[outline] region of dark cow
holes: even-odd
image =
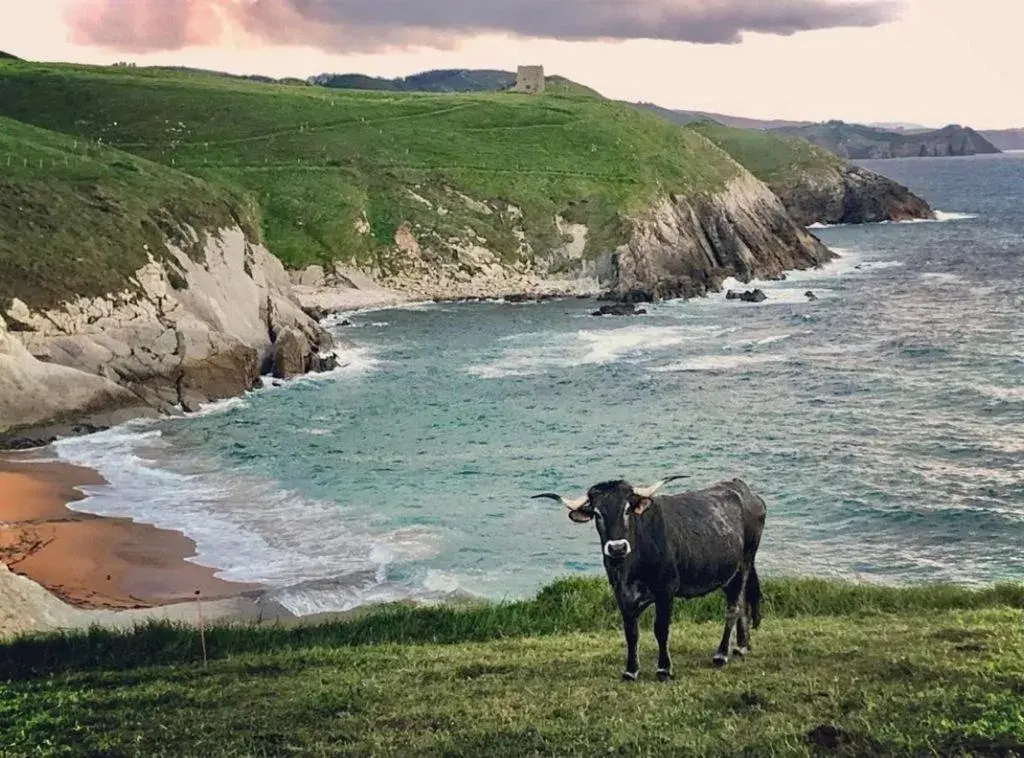
[[[719,482],[705,489],[655,497],[655,493],[668,482],[685,477],[675,475],[650,486],[635,487],[623,480],[603,482],[590,488],[586,496],[572,502],[553,492],[532,496],[557,500],[567,506],[569,518],[578,524],[594,520],[601,542],[605,569],[622,615],[627,652],[624,680],[635,680],[640,670],[637,657],[638,617],[651,604],[656,605],[655,634],[659,647],[658,678],[663,681],[672,677],[668,641],[674,599],[700,597],[721,588],[726,595],[725,630],[713,660],[716,667],[727,664],[732,634],[736,629],[736,653],[743,656],[748,651],[750,629],[759,626],[761,591],[754,563],[765,523],[766,502],[739,479]]]

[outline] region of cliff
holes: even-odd
[[[585,223],[573,223],[559,215],[555,220],[562,242],[556,247],[540,251],[532,250],[521,227],[513,227],[526,249],[529,263],[506,264],[482,237],[439,241],[428,226],[404,224],[395,237],[395,255],[388,269],[369,267],[358,272],[377,283],[415,299],[499,298],[510,295],[581,294],[605,294],[653,299],[701,296],[718,289],[723,279],[779,278],[785,271],[818,266],[836,257],[820,241],[793,221],[778,198],[752,175],[743,171],[717,191],[693,195],[669,194],[620,219],[625,241],[594,255],[586,255],[591,230]],[[352,285],[353,270],[341,266],[327,270],[317,265],[291,274],[299,299],[309,308],[330,308],[334,289]],[[496,207],[474,201],[480,213],[506,214],[522,225],[522,211],[514,206]]]
[[[850,124],[839,121],[831,121],[821,124],[776,128],[776,132],[805,139],[841,157],[853,160],[919,157],[961,156],[996,153],[1001,152],[979,133],[971,128],[958,125],[949,125],[940,129],[920,132],[892,131],[856,124]]]
[[[707,122],[700,122],[687,126],[715,143],[767,184],[782,201],[791,216],[802,225],[876,222],[934,218],[934,212],[926,202],[901,184],[835,156],[803,139],[768,132],[738,129]]]
[[[330,349],[330,339],[300,308],[283,265],[258,242],[235,196],[199,180],[114,150],[94,146],[76,151],[74,139],[0,118],[0,155],[18,155],[0,180],[0,436],[21,429],[24,444],[49,438],[51,432],[29,429],[35,425],[72,424],[148,413],[193,410],[203,403],[240,394],[258,384],[260,374],[273,371],[285,377],[324,367],[321,353]]]
[[[34,426],[107,417],[110,411],[133,409],[129,416],[147,412],[172,413],[197,410],[203,403],[239,395],[260,385],[261,373],[289,377],[325,367],[332,339],[300,308],[283,267],[264,247],[249,242],[240,228],[223,229],[201,241],[202,252],[197,261],[169,243],[174,263],[153,260],[135,272],[125,290],[98,297],[79,297],[48,308],[33,309],[19,299],[12,300],[0,325],[0,434],[32,441],[49,438],[46,431],[25,431]]]
[[[742,281],[777,278],[789,270],[816,267],[836,257],[822,243],[792,220],[778,198],[752,175],[734,178],[720,193],[696,198],[668,196],[634,221],[633,235],[629,242],[616,250],[612,258],[611,288],[617,296],[635,300],[701,296],[711,291],[718,291],[724,278],[734,277]]]

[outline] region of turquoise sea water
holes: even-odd
[[[571,300],[539,304],[436,304],[352,314],[353,327],[332,327],[356,344],[335,374],[260,391],[194,418],[140,423],[56,445],[61,457],[98,467],[111,483],[75,507],[180,529],[198,541],[199,562],[218,567],[225,578],[266,582],[287,607],[302,614],[403,597],[438,598],[457,591],[494,598],[526,596],[560,575],[602,573],[595,530],[572,524],[558,505],[528,497],[552,488],[573,495],[604,479],[623,477],[642,484],[677,472],[691,475],[693,487],[735,475],[746,479],[768,501],[768,518],[760,560],[766,574],[808,574],[893,582],[943,579],[971,583],[1024,576],[1024,157],[880,161],[864,164],[907,184],[944,212],[942,222],[841,227],[815,230],[842,258],[820,271],[795,273],[785,282],[764,283],[770,299],[758,306],[712,298],[656,304],[646,318],[592,318],[593,302]]]

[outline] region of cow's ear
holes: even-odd
[[[592,511],[581,509],[575,509],[568,511],[568,515],[571,520],[577,523],[586,523],[591,521],[594,515]]]
[[[632,510],[635,515],[640,516],[654,503],[651,497],[636,496],[634,495],[632,499]]]

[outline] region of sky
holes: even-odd
[[[436,68],[493,68],[513,70],[520,64],[544,64],[547,73],[569,77],[612,98],[758,118],[916,123],[931,126],[959,123],[981,128],[1024,127],[1024,78],[1017,54],[1024,31],[1024,3],[1019,0],[741,0],[29,0],[0,0],[0,49],[33,60],[106,64],[125,59],[141,65],[172,64],[281,77],[354,72],[393,77]]]

